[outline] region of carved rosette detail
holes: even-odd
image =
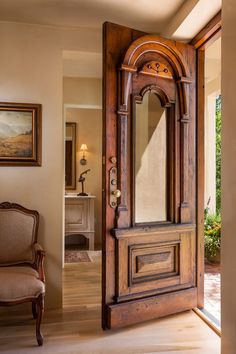
[[[154,76],[157,77],[161,77],[169,79],[173,79],[172,73],[168,67],[162,63],[157,61],[152,61],[145,63],[139,71],[139,73],[146,75]]]

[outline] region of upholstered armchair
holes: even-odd
[[[44,308],[45,280],[43,266],[44,256],[44,252],[41,247],[37,242],[37,236],[39,220],[39,215],[37,211],[27,209],[17,204],[13,204],[8,202],[0,203],[0,305],[5,306],[17,305],[26,302],[31,302],[33,318],[36,319],[36,335],[37,341],[40,346],[43,344],[43,337],[40,330],[41,321]]]

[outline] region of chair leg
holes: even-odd
[[[34,319],[37,319],[37,313],[36,302],[32,301],[32,314]]]
[[[39,347],[43,345],[43,337],[41,333],[40,328],[42,317],[44,310],[44,295],[41,294],[36,301],[36,311],[37,315],[36,324],[36,336]]]

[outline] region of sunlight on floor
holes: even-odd
[[[221,318],[221,292],[220,285],[221,287],[220,281],[221,283],[220,268],[220,264],[206,264],[205,267],[205,275],[204,304],[204,309],[206,313],[210,314],[210,319],[216,324],[218,328],[220,328]]]

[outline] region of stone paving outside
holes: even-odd
[[[205,266],[205,274],[204,279],[205,283],[204,298],[204,310],[205,310],[212,316],[216,319],[216,323],[218,323],[219,328],[220,326],[221,314],[221,299],[220,280],[221,282],[220,275],[220,264],[212,264],[206,263]]]

